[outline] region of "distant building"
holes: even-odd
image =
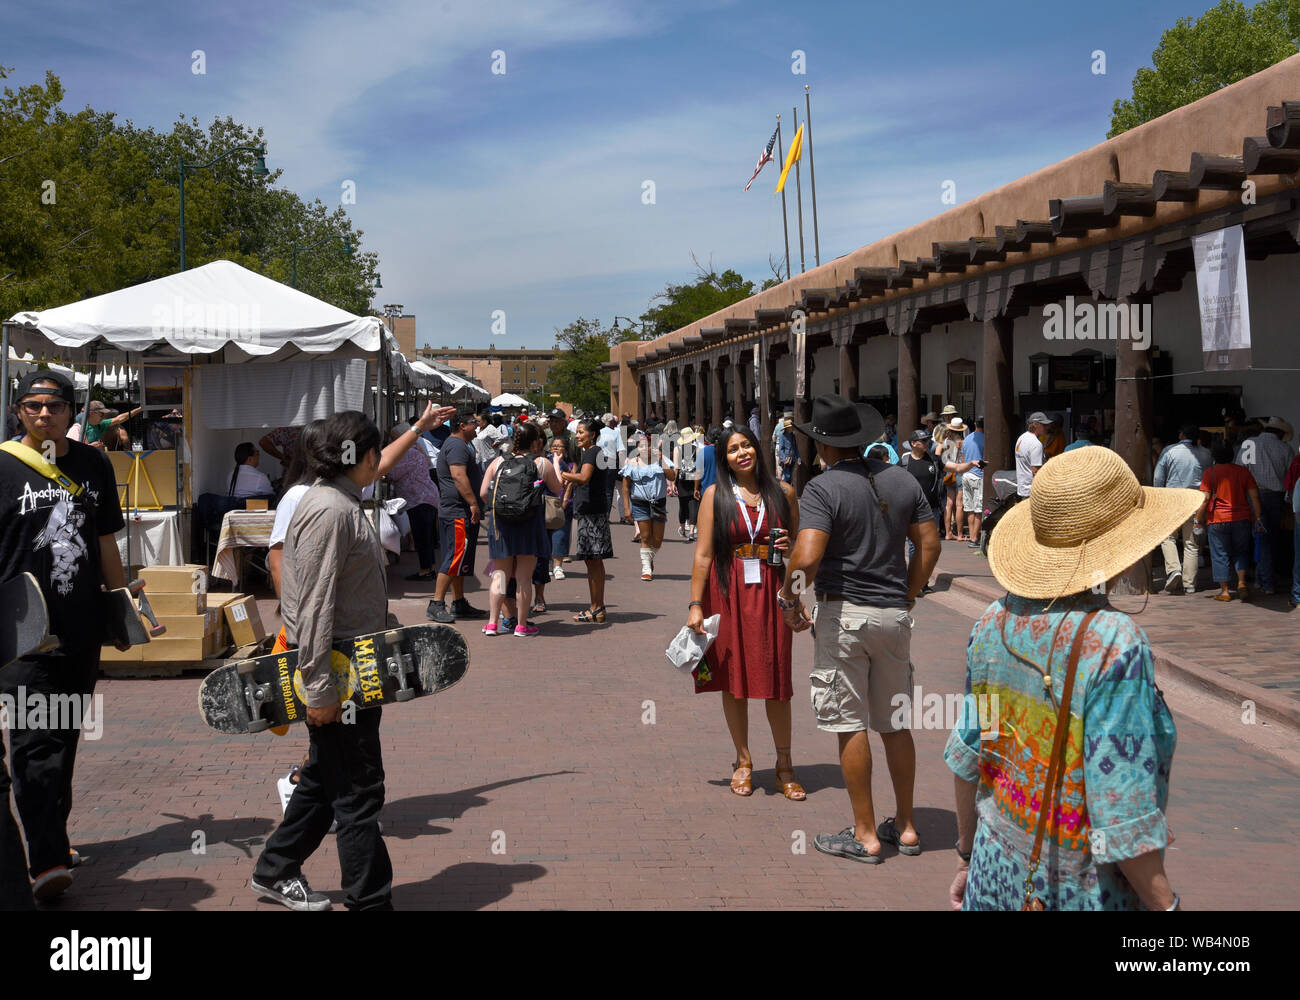
[[[520,349],[514,350],[496,349],[494,345],[484,348],[443,347],[435,348],[426,345],[413,355],[422,359],[438,361],[465,373],[466,377],[482,386],[493,397],[508,392],[523,395],[546,389],[550,368],[557,360],[556,350],[552,349]]]
[[[405,315],[394,319],[392,328],[393,334],[399,343],[399,349],[408,359],[412,359],[416,352],[416,317],[412,315]]]

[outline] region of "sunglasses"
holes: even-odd
[[[68,410],[69,405],[66,401],[56,400],[45,402],[28,400],[18,403],[24,412],[31,416],[38,416],[43,409],[48,409],[51,415],[60,416]]]

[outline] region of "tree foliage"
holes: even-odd
[[[205,163],[235,147],[260,143],[267,137],[229,118],[215,120],[204,130],[196,119],[178,119],[168,133],[140,127],[89,107],[72,114],[60,107],[65,95],[57,76],[47,72],[45,82],[0,92],[0,279],[0,318],[68,303],[174,273],[179,269],[179,158],[188,165]],[[341,206],[330,211],[319,199],[307,203],[295,193],[276,186],[279,169],[262,178],[252,175],[253,154],[237,153],[204,170],[186,170],[186,264],[191,268],[224,258],[280,281],[289,282],[292,244],[308,245],[328,235],[348,236],[354,251],[349,258],[336,240],[298,257],[298,288],[356,314],[370,312],[378,255],[361,249],[362,237]]]
[[[1250,10],[1237,0],[1222,0],[1199,18],[1183,17],[1161,35],[1160,43],[1152,55],[1153,67],[1141,67],[1134,77],[1132,98],[1114,101],[1109,137],[1115,136],[1260,71],[1300,51],[1300,0],[1262,0]]]
[[[652,305],[640,316],[643,324],[642,339],[653,339],[681,328],[752,295],[755,290],[754,281],[745,280],[737,271],[729,269],[719,273],[712,267],[712,260],[706,268],[696,258],[697,280],[690,284],[676,284],[669,282],[664,291],[651,298]]]
[[[602,326],[599,320],[580,317],[562,329],[556,329],[557,361],[550,368],[548,387],[562,399],[589,413],[607,410],[610,396],[610,380],[607,374],[599,370],[599,365],[610,360],[609,353],[611,345],[620,341],[615,332]]]

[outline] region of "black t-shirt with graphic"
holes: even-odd
[[[943,476],[942,461],[929,453],[917,460],[909,451],[900,457],[899,465],[904,468],[915,477],[931,507],[936,510],[942,508],[944,501],[942,486]]]
[[[61,640],[65,648],[97,648],[103,639],[102,578],[99,537],[114,534],[124,527],[113,469],[105,452],[79,442],[70,441],[68,454],[55,460],[60,471],[83,487],[83,493],[76,498],[13,456],[0,451],[0,580],[8,580],[25,571],[33,574],[41,587],[49,609],[50,632]]]
[[[583,466],[590,464],[594,467],[591,478],[586,484],[575,484],[573,495],[573,508],[576,514],[593,515],[609,512],[606,502],[606,478],[614,473],[604,467],[608,463],[600,446],[592,446],[583,451],[578,467],[575,471],[581,472]]]

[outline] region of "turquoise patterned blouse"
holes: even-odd
[[[1098,612],[1083,640],[1070,711],[1063,780],[1054,801],[1034,886],[1049,910],[1141,910],[1141,902],[1116,863],[1167,847],[1165,811],[1177,730],[1155,682],[1153,661],[1146,635],[1128,616],[1111,609]],[[966,711],[949,737],[944,760],[958,777],[977,784],[978,821],[963,909],[1019,910],[1024,899],[1024,887],[1070,651],[1077,627],[1090,609],[1108,607],[1105,596],[1088,593],[1048,602],[1009,595],[991,605],[974,627],[967,648]],[[1050,659],[1052,701],[1042,674]]]

